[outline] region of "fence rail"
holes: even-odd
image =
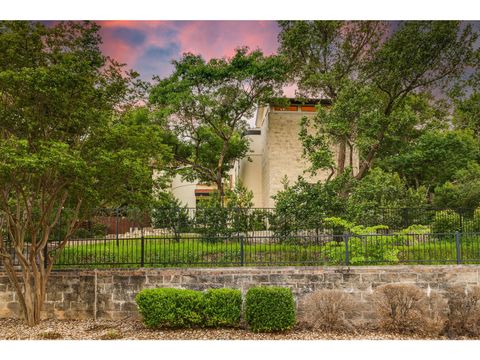
[[[474,211],[465,213],[438,211],[432,213],[400,209],[382,209],[384,215],[375,224],[382,224],[387,219],[391,220],[391,226],[353,231],[337,226],[327,226],[320,216],[317,223],[304,219],[277,214],[271,209],[159,209],[149,215],[132,215],[122,210],[103,211],[89,222],[82,223],[74,237],[58,255],[55,269],[136,267],[262,266],[277,265],[342,265],[346,266],[396,264],[480,264],[480,229],[478,232]],[[47,250],[54,253],[63,229],[57,228]],[[409,232],[410,225],[424,225],[415,231]],[[403,221],[403,226],[394,226]],[[441,232],[433,229],[448,229]],[[30,249],[26,245],[25,254]]]

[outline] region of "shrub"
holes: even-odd
[[[202,292],[197,291],[168,288],[162,289],[146,289],[137,294],[136,301],[146,326],[151,328],[170,327],[191,327],[203,324],[203,316],[204,300]]]
[[[380,319],[380,326],[382,330],[397,333],[415,333],[425,335],[438,335],[443,327],[443,323],[441,315],[442,311],[438,307],[440,303],[438,296],[434,295],[434,297],[429,299],[421,289],[413,285],[407,284],[387,284],[376,288],[374,296],[374,301],[377,313]]]
[[[303,312],[301,319],[303,323],[309,327],[326,331],[336,331],[341,332],[352,329],[352,320],[358,313],[356,303],[351,295],[339,290],[329,290],[325,289],[311,293],[304,298],[301,305]]]
[[[204,296],[205,303],[204,306],[205,326],[218,327],[229,326],[234,327],[239,325],[242,305],[242,295],[240,290],[224,288],[226,289],[212,289],[207,291]]]
[[[445,210],[436,212],[432,224],[432,233],[437,233],[441,234],[446,233],[452,233],[456,231],[461,231],[461,220],[459,214],[452,210]]]
[[[251,329],[255,332],[260,332],[283,331],[291,329],[294,325],[296,320],[295,307],[293,296],[289,288],[275,287],[256,287],[248,290],[246,297],[246,320]]]
[[[480,286],[475,286],[468,290],[466,290],[463,286],[453,286],[447,289],[445,295],[448,302],[448,319],[446,329],[446,331],[449,336],[467,335],[480,335]]]

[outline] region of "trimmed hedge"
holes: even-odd
[[[136,295],[136,301],[143,319],[145,325],[151,328],[170,327],[174,328],[198,326],[202,324],[204,320],[203,312],[204,310],[204,302],[203,293],[198,291],[168,288],[160,288],[156,289],[145,289]]]
[[[289,288],[275,287],[255,287],[249,289],[246,296],[246,307],[245,311],[247,323],[254,332],[260,332],[283,331],[291,329],[295,325],[296,319],[294,298]]]
[[[211,327],[234,327],[239,326],[242,308],[242,295],[240,290],[225,288],[221,289],[211,289],[206,292],[204,296],[204,306],[205,325]]]

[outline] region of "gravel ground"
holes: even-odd
[[[139,340],[149,340],[153,339],[166,340],[358,340],[362,339],[377,340],[415,340],[423,338],[416,336],[401,336],[370,331],[364,331],[354,334],[346,334],[328,333],[312,330],[298,329],[283,333],[256,334],[243,329],[211,329],[167,330],[151,330],[144,327],[140,320],[128,319],[117,321],[97,320],[46,320],[34,328],[30,328],[17,319],[0,319],[0,340],[18,340],[22,339],[47,340]],[[446,339],[444,336],[436,339]]]

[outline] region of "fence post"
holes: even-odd
[[[119,228],[118,230],[119,224],[119,208],[116,208],[115,215],[116,213],[116,245],[118,248],[119,244]]]
[[[344,235],[345,241],[346,250],[345,254],[346,256],[345,258],[345,262],[346,266],[349,266],[349,235],[348,233]]]
[[[403,220],[404,226],[406,229],[409,225],[409,221],[408,212],[409,212],[408,208],[403,208]]]
[[[460,234],[457,230],[455,233],[456,249],[456,262],[457,264],[461,264],[461,255],[460,250],[461,252],[460,241]]]
[[[244,266],[244,257],[245,259],[244,250],[244,237],[242,236],[240,236],[240,254],[241,262],[241,266]]]
[[[142,268],[144,267],[145,259],[145,241],[143,229],[143,225],[141,228],[141,263],[140,263]]]

